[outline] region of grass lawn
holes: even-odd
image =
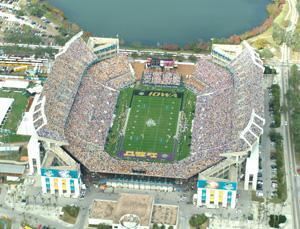
[[[68,205],[62,208],[63,215],[59,217],[61,218],[60,219],[66,222],[71,224],[75,224],[76,222],[77,217],[79,213],[80,208],[76,206],[75,206]]]
[[[14,101],[12,105],[11,111],[9,112],[7,121],[5,122],[3,127],[4,129],[8,129],[14,131],[16,131],[18,127],[18,125],[22,118],[22,115],[26,108],[29,97],[27,93],[23,91],[17,91],[19,92],[12,91],[0,90],[0,97],[5,98],[14,98]]]
[[[124,144],[124,150],[129,151],[155,152],[164,153],[170,153],[173,151],[174,141],[174,137],[176,133],[177,125],[181,102],[181,98],[160,97],[139,95],[134,95],[132,101],[130,114],[126,130]]]
[[[14,100],[10,111],[8,114],[7,119],[4,123],[3,127],[2,128],[12,132],[11,133],[6,135],[0,135],[0,142],[21,142],[28,141],[28,136],[24,136],[16,135],[17,129],[19,125],[22,120],[22,116],[25,111],[29,99],[29,95],[24,91],[16,91],[4,90],[0,90],[0,97],[5,98],[13,98]]]

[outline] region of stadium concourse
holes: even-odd
[[[104,149],[108,133],[113,121],[115,108],[120,89],[132,84],[136,81],[133,70],[127,57],[119,54],[109,59],[101,60],[89,49],[84,41],[77,35],[71,39],[57,56],[48,80],[45,85],[35,112],[34,123],[40,141],[46,144],[50,143],[60,146],[75,158],[91,172],[106,174],[117,174],[186,179],[215,165],[226,159],[226,153],[243,152],[247,154],[258,141],[264,124],[263,97],[263,90],[262,86],[264,68],[260,59],[253,49],[247,43],[241,53],[225,68],[215,64],[209,60],[199,59],[194,74],[184,81],[186,87],[193,91],[197,96],[195,116],[193,121],[191,151],[189,156],[181,160],[170,163],[163,163],[133,160],[123,160],[109,155]]]

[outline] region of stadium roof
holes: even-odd
[[[12,98],[0,98],[0,108],[1,106],[0,113],[0,123],[1,125],[9,109],[14,101],[14,99]]]
[[[213,51],[218,52],[218,53],[226,56],[227,57],[231,60],[237,57],[243,50],[243,49],[242,45],[236,45],[218,44],[213,44],[212,49]]]
[[[25,170],[25,166],[21,165],[5,164],[0,164],[0,173],[3,174],[17,174],[21,175],[23,174]]]
[[[9,88],[26,89],[28,87],[29,83],[28,81],[22,80],[3,80],[5,81],[0,81],[0,88]]]

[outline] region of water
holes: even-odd
[[[217,38],[228,37],[233,34],[240,34],[262,23],[267,18],[266,6],[271,0],[153,0],[149,1],[143,0],[49,0],[50,3],[64,12],[66,17],[72,22],[79,24],[85,31],[89,31],[98,36],[114,37],[118,34],[120,38],[124,40],[128,43],[133,43],[138,42],[143,44],[152,45],[168,43],[176,43],[181,45],[200,40],[208,40],[212,38]]]

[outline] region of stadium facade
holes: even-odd
[[[218,44],[213,44],[212,46],[211,55],[213,59],[214,62],[220,65],[225,67],[233,61],[242,51],[245,47],[245,43],[241,43],[243,44],[236,45]]]
[[[90,37],[87,43],[87,45],[99,58],[104,59],[112,57],[117,54],[119,53],[119,39],[115,38],[111,38],[95,37]]]
[[[133,178],[162,178],[180,182],[194,176],[199,173],[205,177],[216,177],[227,176],[233,167],[237,170],[236,181],[241,173],[245,174],[245,189],[251,188],[256,189],[259,154],[259,139],[263,131],[264,122],[263,64],[255,50],[247,43],[243,42],[243,50],[225,67],[216,64],[208,60],[200,59],[196,64],[194,74],[185,81],[185,87],[193,91],[197,95],[195,114],[192,130],[192,138],[189,156],[181,160],[170,163],[161,163],[154,161],[124,160],[112,156],[105,152],[105,144],[107,136],[115,118],[114,113],[119,93],[121,89],[135,83],[136,79],[128,58],[117,53],[109,59],[103,60],[93,52],[81,38],[81,34],[76,34],[65,46],[56,57],[47,81],[39,98],[39,103],[34,114],[34,124],[40,143],[47,146],[47,150],[54,150],[58,147],[71,156],[87,171],[109,177],[116,175]]]
[[[237,182],[218,181],[206,180],[198,180],[197,185],[197,194],[195,194],[193,199],[194,205],[199,206],[197,207],[206,206],[210,208],[216,208],[220,207],[227,208],[227,207],[231,208],[235,208],[236,204],[237,192]]]

